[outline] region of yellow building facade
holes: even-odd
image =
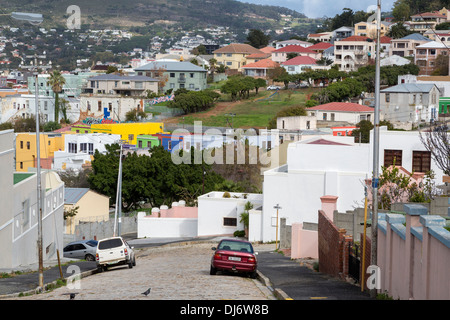
[[[137,145],[137,135],[149,135],[164,132],[164,124],[159,122],[143,122],[141,123],[127,123],[105,124],[92,124],[90,130],[91,133],[98,133],[117,134],[121,136],[121,140],[125,141],[125,143],[130,144]]]
[[[246,65],[247,62],[246,57],[252,54],[264,53],[263,52],[247,44],[234,43],[216,50],[213,52],[214,56],[218,64],[221,64],[230,69],[239,71],[240,73],[242,70],[242,66]]]
[[[16,133],[16,171],[20,171],[27,172],[29,167],[35,168],[37,165],[36,133]],[[64,150],[64,135],[60,133],[41,133],[39,142],[40,144],[40,160],[41,168],[47,169],[51,169],[55,151]]]

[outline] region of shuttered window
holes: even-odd
[[[397,166],[402,166],[402,150],[384,150],[384,166],[387,167],[393,165],[395,161],[395,164]]]
[[[413,151],[413,171],[416,172],[422,172],[426,173],[426,172],[430,171],[431,163],[431,153],[428,151]]]

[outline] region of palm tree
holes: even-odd
[[[50,78],[47,83],[47,85],[51,86],[53,93],[54,91],[55,97],[55,122],[59,122],[59,93],[61,93],[63,87],[66,82],[64,78],[59,70],[54,70],[50,76]]]

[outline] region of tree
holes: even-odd
[[[251,29],[247,37],[247,44],[248,44],[258,49],[265,47],[268,45],[270,39],[270,35],[265,35],[261,30],[255,29]]]
[[[59,123],[59,93],[61,93],[64,85],[66,83],[65,78],[64,78],[59,70],[54,70],[51,74],[49,79],[46,85],[50,85],[55,95],[55,121]]]
[[[429,131],[425,132],[420,131],[420,139],[425,148],[431,153],[431,157],[439,168],[443,171],[445,175],[450,175],[450,140],[449,138],[448,127],[445,125],[441,126],[435,126],[431,127]]]
[[[448,72],[449,66],[449,59],[448,55],[444,55],[440,54],[436,57],[435,63],[435,67],[432,73],[432,75],[442,76],[446,76],[450,73]]]
[[[397,0],[394,4],[392,11],[392,15],[393,15],[395,21],[403,23],[405,21],[409,20],[410,18],[411,13],[410,12],[410,8],[406,2],[402,0]]]

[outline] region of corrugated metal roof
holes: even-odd
[[[101,75],[88,78],[88,81],[95,80],[100,80],[121,81],[125,80],[134,81],[148,81],[157,82],[158,80],[156,79],[144,76],[123,76],[115,74],[105,74]]]
[[[65,189],[64,203],[67,204],[75,204],[91,189],[87,188],[65,188],[64,191]]]
[[[428,93],[435,86],[434,84],[430,84],[408,83],[404,83],[398,85],[381,90],[380,92],[385,93],[389,93],[393,92],[398,93]]]
[[[373,108],[355,103],[347,102],[332,102],[330,103],[324,104],[308,108],[306,109],[309,110],[330,111],[352,112],[374,112]]]
[[[408,40],[425,41],[431,41],[430,39],[425,37],[422,35],[418,33],[414,33],[406,36],[398,40]]]
[[[208,71],[202,68],[189,62],[169,61],[154,61],[134,69],[136,70],[134,71],[148,71],[153,70],[164,69],[169,72],[170,71],[187,71],[206,72]]]

